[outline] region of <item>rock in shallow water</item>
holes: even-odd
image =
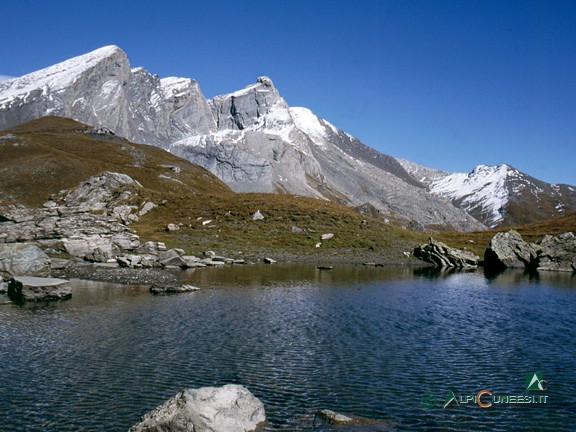
[[[506,268],[530,268],[536,260],[538,249],[532,244],[526,243],[518,232],[514,230],[495,234],[485,252],[484,258],[485,266],[490,269],[499,270]]]
[[[230,384],[220,387],[207,387],[196,389],[188,389],[176,395],[154,410],[144,415],[141,422],[131,427],[129,432],[247,432],[260,430],[266,421],[265,411],[262,402],[243,386]]]
[[[442,268],[453,267],[458,268],[475,267],[477,266],[479,257],[469,251],[452,248],[443,243],[432,238],[429,238],[428,243],[415,248],[413,252],[415,257],[435,265]]]
[[[537,245],[540,249],[538,251],[538,256],[537,269],[542,270],[561,271],[576,272],[576,235],[570,231],[556,236],[547,235],[538,240]]]
[[[199,290],[199,288],[191,285],[167,286],[157,286],[155,285],[150,288],[150,292],[157,295],[160,294],[174,294],[179,293],[194,292]]]
[[[8,296],[14,301],[58,300],[70,298],[72,295],[71,283],[67,280],[52,278],[46,278],[23,276],[16,276],[9,281],[8,288]]]

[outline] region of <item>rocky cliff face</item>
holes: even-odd
[[[253,84],[241,90],[206,101],[196,81],[184,78],[160,78],[141,68],[132,68],[124,52],[117,46],[106,47],[37,72],[0,84],[0,130],[47,114],[64,116],[95,126],[102,126],[133,141],[159,146],[206,168],[226,182],[235,191],[289,193],[327,199],[356,207],[369,208],[374,215],[420,228],[450,227],[460,230],[482,229],[488,224],[502,223],[476,205],[469,204],[467,196],[460,196],[445,185],[452,173],[438,174],[435,182],[422,180],[406,163],[372,149],[304,108],[289,107],[268,77],[261,77]],[[576,208],[574,201],[564,200],[565,209]]]
[[[122,136],[130,138],[134,141],[164,146],[191,133],[208,132],[215,127],[210,109],[196,82],[188,79],[171,78],[161,79],[141,68],[132,69],[125,53],[118,47],[108,46],[13,80],[0,83],[0,129],[11,127],[27,121],[49,115],[68,117],[95,126],[103,126]]]

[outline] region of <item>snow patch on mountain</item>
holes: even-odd
[[[15,98],[28,95],[35,90],[41,89],[46,94],[69,87],[78,77],[82,72],[92,68],[105,59],[115,54],[121,53],[124,54],[120,48],[116,46],[107,46],[91,52],[65,61],[49,67],[23,76],[18,79],[5,82],[0,84],[0,92],[2,96],[0,99],[0,106],[5,105]]]
[[[290,111],[296,127],[309,136],[317,145],[324,145],[324,140],[328,140],[328,136],[326,126],[323,121],[307,108],[297,107],[291,107]]]
[[[480,206],[489,226],[495,226],[503,220],[506,205],[509,198],[509,192],[506,186],[506,178],[517,175],[516,170],[505,164],[495,166],[478,165],[471,173],[453,173],[434,181],[430,184],[429,189],[433,194],[444,196],[461,203],[461,207],[468,211],[476,207]]]

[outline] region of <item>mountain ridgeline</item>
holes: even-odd
[[[132,141],[158,146],[209,170],[236,192],[269,192],[299,195],[329,200],[417,229],[450,229],[465,231],[537,221],[567,213],[576,210],[576,188],[566,185],[551,185],[537,180],[507,165],[492,167],[478,166],[470,173],[451,173],[431,169],[378,152],[304,108],[289,107],[268,77],[261,77],[253,84],[235,92],[206,99],[196,81],[188,78],[160,78],[141,68],[132,68],[125,53],[117,46],[109,46],[0,84],[0,130],[48,115],[67,117],[95,127],[104,127]]]

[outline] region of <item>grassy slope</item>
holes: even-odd
[[[140,182],[151,195],[170,197],[180,195],[183,190],[192,190],[198,193],[225,193],[231,191],[228,187],[205,169],[174,156],[164,150],[151,146],[134,144],[121,138],[105,139],[97,139],[81,132],[90,128],[65,118],[55,117],[48,117],[27,123],[18,127],[0,132],[0,138],[12,135],[16,137],[0,139],[0,204],[22,204],[30,206],[40,206],[54,193],[74,187],[91,176],[106,171],[122,172],[129,175]],[[160,165],[178,166],[182,171],[177,173]],[[176,180],[163,179],[159,175],[167,175]]]
[[[65,118],[47,117],[0,133],[0,187],[0,204],[24,204],[28,206],[41,206],[53,193],[76,186],[82,181],[103,171],[125,172],[146,187],[142,199],[162,204],[132,226],[144,240],[165,241],[169,247],[183,247],[188,253],[198,254],[206,250],[237,256],[257,257],[267,255],[281,259],[291,259],[396,262],[407,261],[402,252],[409,250],[426,239],[426,235],[409,231],[363,216],[352,210],[331,202],[290,195],[266,194],[237,194],[206,170],[156,147],[134,144],[119,138],[94,137],[83,133],[88,127]],[[334,233],[334,238],[323,242],[320,248],[315,247],[323,233]],[[167,223],[181,224],[181,229],[173,232],[165,232]],[[253,221],[252,214],[259,209],[265,216],[265,220]],[[161,165],[178,166],[182,171],[178,174]],[[292,226],[300,227],[305,233],[292,233]],[[210,224],[202,225],[205,220],[213,220]],[[159,176],[169,176],[175,180],[164,179]]]
[[[297,196],[274,194],[236,194],[207,170],[153,146],[134,144],[120,138],[95,137],[83,133],[88,127],[65,118],[47,117],[0,133],[0,205],[13,204],[40,206],[55,192],[74,187],[90,176],[105,171],[114,171],[128,174],[140,182],[145,188],[141,198],[162,204],[132,226],[144,240],[165,241],[169,247],[180,247],[195,255],[210,249],[222,254],[253,257],[268,255],[282,259],[302,259],[324,261],[351,261],[406,262],[403,253],[424,242],[430,234],[413,232],[369,218],[335,203]],[[576,212],[563,217],[543,222],[515,227],[527,241],[534,241],[542,235],[576,231]],[[481,257],[495,231],[466,233],[436,233],[432,235],[454,247],[470,249]],[[334,238],[322,242],[321,248],[315,247],[323,233],[334,233]],[[170,233],[164,230],[168,223],[180,224],[181,228]],[[252,220],[252,215],[259,209],[266,219],[258,221]],[[179,166],[179,174],[161,165]],[[293,226],[303,229],[303,233],[292,232]]]
[[[161,240],[173,247],[178,245],[189,251],[212,250],[229,255],[254,257],[264,255],[280,259],[303,259],[323,261],[377,261],[400,262],[406,260],[401,252],[410,250],[426,238],[421,234],[408,231],[362,216],[353,210],[334,203],[298,196],[274,194],[213,194],[202,196],[184,195],[155,210],[135,226],[143,238]],[[174,223],[182,225],[178,231],[168,232],[164,230],[166,223]],[[264,215],[264,220],[253,220],[252,216],[258,209]],[[321,234],[334,233],[333,238],[321,242]],[[293,227],[300,228],[304,232],[293,232]]]

